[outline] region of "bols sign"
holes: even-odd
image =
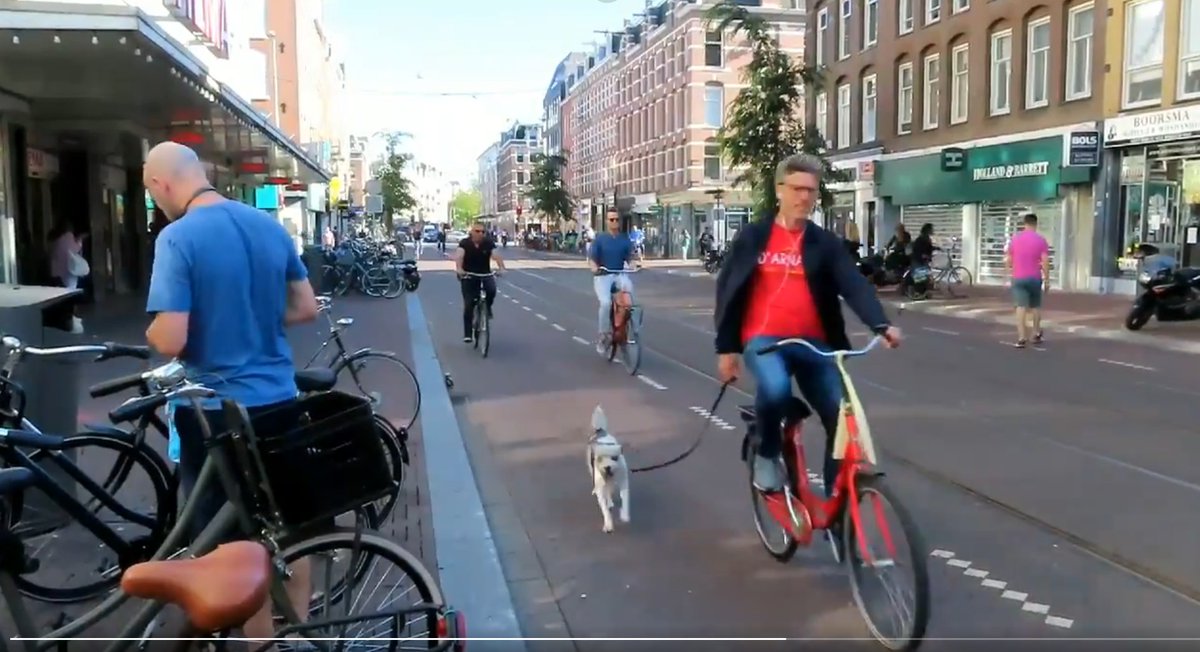
[[[1094,167],[1100,165],[1100,134],[1096,131],[1072,132],[1065,137],[1067,146],[1064,158],[1068,166]]]

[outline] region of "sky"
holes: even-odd
[[[477,173],[476,158],[515,120],[541,122],[542,100],[556,66],[566,54],[605,39],[596,30],[620,30],[623,20],[645,9],[646,0],[326,0],[326,20],[337,51],[345,62],[348,91],[348,122],[354,135],[369,135],[382,130],[411,133],[408,147],[417,159],[444,170],[453,180],[467,182]]]

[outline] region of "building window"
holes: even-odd
[[[706,139],[704,146],[703,169],[705,179],[714,180],[720,180],[722,176],[720,152],[719,144],[715,138]]]
[[[829,25],[829,21],[828,8],[823,7],[818,11],[817,18],[817,26],[815,48],[815,62],[817,66],[823,66],[825,62],[824,54],[826,49],[826,37]]]
[[[913,117],[914,97],[914,74],[913,63],[909,61],[898,65],[898,90],[897,105],[898,111],[897,132],[902,135],[911,133]]]
[[[1129,4],[1126,11],[1124,89],[1123,102],[1126,109],[1158,104],[1162,99],[1165,17],[1163,0],[1144,0]]]
[[[837,98],[838,104],[836,121],[837,119],[837,149],[843,149],[849,147],[851,143],[851,88],[849,84],[844,84],[837,87]]]
[[[522,163],[526,160],[524,154],[519,153],[517,154],[516,155],[516,162],[518,163]]]
[[[816,96],[815,119],[815,126],[820,135],[823,143],[828,143],[828,99],[826,91],[819,91]]]
[[[712,67],[723,67],[724,63],[722,33],[719,31],[706,31],[705,36],[705,65]]]
[[[878,38],[879,13],[878,0],[864,0],[863,29],[864,27],[863,44],[864,49],[874,46],[877,42]]]
[[[876,140],[877,114],[877,80],[876,75],[872,74],[864,77],[862,81],[861,138],[861,143],[868,143]]]
[[[940,57],[937,53],[926,57],[924,61],[923,95],[924,99],[923,126],[925,130],[936,129],[939,125],[940,99]]]
[[[523,185],[526,183],[525,178],[525,173],[519,170],[516,174],[516,185]]]
[[[964,43],[953,48],[952,52],[951,107],[950,124],[960,124],[967,121],[969,114],[969,45]]]
[[[841,0],[838,30],[838,60],[849,58],[851,46],[850,20],[852,13],[852,6],[853,0]]]
[[[1010,94],[1011,90],[1012,64],[1012,30],[1005,30],[991,34],[990,90],[990,114],[994,116],[1008,114],[1011,110]]]
[[[1185,0],[1183,11],[1183,24],[1180,42],[1180,49],[1179,98],[1184,99],[1191,99],[1200,96],[1200,0]]]
[[[706,125],[718,128],[723,125],[724,96],[722,85],[710,83],[704,87],[704,117]]]
[[[898,26],[900,35],[908,34],[914,30],[914,3],[917,0],[898,0]]]
[[[970,0],[953,0],[953,4],[952,9],[953,13],[956,14],[968,10],[970,7]]]
[[[925,0],[925,25],[936,23],[941,19],[942,4],[942,0]]]
[[[1026,78],[1026,91],[1025,108],[1030,109],[1044,107],[1049,104],[1049,63],[1051,38],[1050,33],[1050,18],[1046,17],[1031,21],[1028,26],[1027,37]]]
[[[1065,96],[1068,101],[1091,97],[1091,78],[1094,26],[1094,5],[1086,4],[1071,9],[1068,18],[1068,42],[1066,72],[1067,74]]]

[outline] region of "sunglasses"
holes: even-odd
[[[479,234],[483,233],[483,230],[479,229],[473,229],[472,228],[471,233]]]

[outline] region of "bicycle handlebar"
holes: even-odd
[[[151,354],[149,347],[145,346],[126,345],[113,342],[106,342],[102,344],[75,345],[59,347],[42,348],[25,345],[20,339],[13,336],[4,336],[0,341],[9,354],[16,352],[41,357],[53,357],[61,355],[88,353],[95,353],[99,354],[97,361],[120,357],[131,357],[146,360],[150,360]]]
[[[114,423],[130,422],[148,415],[172,400],[183,398],[211,398],[216,396],[216,392],[198,383],[190,381],[186,378],[186,371],[182,364],[174,360],[166,364],[141,374],[139,379],[153,394],[132,398],[109,412],[110,421]]]
[[[496,276],[497,271],[493,271],[485,274],[464,271],[459,273],[464,276],[483,278]]]
[[[628,268],[628,267],[621,270],[612,270],[602,266],[598,266],[598,270],[603,273],[610,274],[635,273],[643,270],[643,267]]]
[[[757,355],[763,355],[774,352],[786,346],[797,345],[802,345],[814,353],[824,358],[849,357],[857,357],[866,355],[883,342],[883,336],[877,334],[864,348],[855,350],[822,351],[806,340],[801,338],[790,338],[781,340],[757,351]]]

